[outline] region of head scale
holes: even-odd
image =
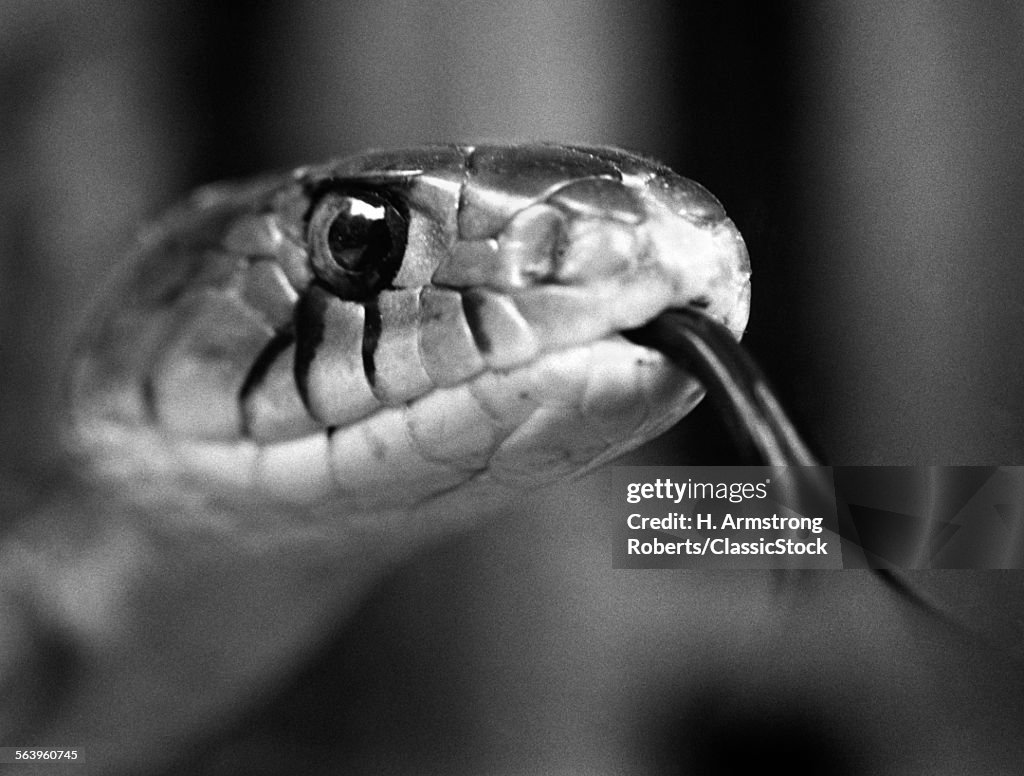
[[[625,342],[617,333],[644,324],[668,308],[697,305],[741,334],[749,307],[749,268],[744,243],[717,200],[698,185],[649,160],[613,149],[554,146],[452,146],[364,154],[248,185],[206,188],[150,230],[132,256],[129,272],[77,351],[72,380],[73,442],[105,476],[190,491],[285,501],[343,503],[357,509],[415,507],[468,494],[520,487],[588,469],[670,426],[699,400],[700,387],[653,352]]]

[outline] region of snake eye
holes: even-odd
[[[399,206],[376,192],[361,190],[333,190],[324,194],[315,206],[309,221],[308,236],[314,270],[319,278],[331,287],[341,298],[353,300],[366,299],[391,283],[399,268],[405,251],[409,220]]]

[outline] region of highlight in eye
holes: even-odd
[[[369,298],[390,284],[400,268],[405,251],[408,231],[408,218],[399,204],[373,191],[354,189],[342,189],[327,191],[314,206],[307,233],[313,267],[317,277],[333,290],[340,298],[357,301]]]

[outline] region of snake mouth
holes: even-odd
[[[818,462],[788,417],[761,371],[738,342],[730,329],[694,307],[668,309],[643,326],[621,333],[630,342],[659,351],[669,360],[694,375],[703,386],[725,420],[743,459],[751,464],[782,465],[814,465]]]
[[[361,506],[404,500],[421,506],[472,487],[518,489],[524,483],[540,483],[589,471],[667,429],[684,416],[706,392],[726,421],[744,458],[750,463],[812,465],[815,460],[772,393],[763,375],[738,343],[734,331],[696,306],[668,308],[638,327],[613,332],[589,342],[545,353],[512,369],[488,369],[456,385],[437,388],[403,405],[383,408],[357,422],[298,440],[263,448],[256,463],[262,482],[280,494],[297,486],[295,459],[314,460],[321,473],[309,495],[339,498],[336,483],[342,483],[342,494]],[[406,491],[397,495],[386,486],[398,469],[407,477]]]

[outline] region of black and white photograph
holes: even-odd
[[[775,772],[804,776],[1016,776],[1024,765],[1024,6],[939,0],[751,3],[409,0],[239,3],[0,0],[0,773],[84,776],[721,776]]]

